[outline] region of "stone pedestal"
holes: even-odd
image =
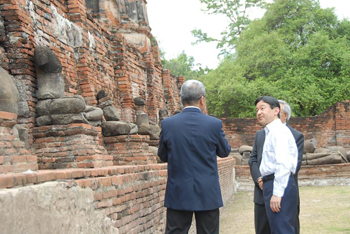
[[[35,172],[38,168],[37,157],[25,148],[25,143],[17,139],[14,134],[13,128],[17,122],[17,115],[13,113],[0,111],[0,174],[4,173],[17,172],[21,172],[25,171],[29,169]]]
[[[113,165],[144,165],[157,163],[157,157],[149,149],[149,135],[118,135],[120,136],[104,137],[104,143],[107,150],[109,154],[113,155]]]
[[[81,123],[74,123],[76,124],[62,125],[54,125],[38,127],[33,129],[34,146],[38,160],[39,169],[74,168],[93,168],[109,166],[113,166],[113,156],[109,155],[105,148],[103,146],[101,128]]]

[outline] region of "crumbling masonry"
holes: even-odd
[[[165,217],[163,202],[167,175],[166,164],[158,163],[156,155],[161,120],[180,110],[179,89],[185,80],[185,77],[175,77],[162,67],[157,43],[152,35],[147,16],[146,0],[0,0],[0,208],[0,228],[2,233],[45,233],[54,231],[58,233],[163,233]],[[317,133],[318,126],[314,127],[315,131],[303,130],[308,133],[317,135],[319,142],[331,141],[349,148],[349,101],[336,106],[336,118],[325,116],[329,121],[326,140]],[[232,146],[236,148],[241,143],[252,144],[253,132],[258,128],[254,120],[224,120],[224,127]],[[234,158],[218,160],[220,181],[224,202],[234,194]],[[243,134],[245,128],[249,128],[249,134]],[[339,122],[333,119],[344,119]]]

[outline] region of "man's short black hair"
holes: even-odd
[[[255,101],[255,106],[256,106],[258,102],[262,101],[268,104],[269,104],[270,108],[273,109],[276,107],[278,107],[280,111],[280,105],[277,99],[273,97],[269,96],[262,96],[258,98]],[[280,118],[280,113],[278,113],[278,117]]]

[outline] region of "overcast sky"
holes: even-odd
[[[218,51],[215,43],[207,43],[203,42],[197,45],[192,45],[190,44],[196,40],[191,34],[191,30],[196,29],[201,29],[206,32],[211,36],[220,38],[220,33],[226,28],[227,22],[225,16],[209,15],[200,10],[204,8],[204,7],[199,0],[148,0],[147,5],[148,17],[150,26],[152,29],[151,33],[155,36],[160,46],[166,54],[165,57],[168,59],[176,57],[183,51],[188,55],[194,57],[196,63],[200,63],[203,67],[207,66],[212,69],[216,68],[219,62],[217,58]],[[335,11],[339,18],[347,17],[350,18],[350,0],[320,0],[321,8],[335,7]],[[256,17],[261,17],[262,13],[255,12],[250,14]]]

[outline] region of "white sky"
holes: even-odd
[[[183,50],[188,55],[194,57],[196,63],[200,63],[204,69],[205,65],[213,69],[217,67],[219,62],[217,56],[219,52],[216,48],[216,43],[208,43],[202,42],[196,45],[191,45],[195,40],[190,31],[194,29],[202,29],[202,31],[207,32],[209,36],[220,38],[220,33],[226,28],[227,22],[225,16],[209,15],[202,11],[204,7],[199,0],[147,0],[147,7],[149,23],[152,29],[151,33],[155,36],[165,54],[166,59],[176,58]],[[321,8],[335,7],[335,11],[339,18],[350,17],[350,0],[320,0]],[[254,17],[262,17],[261,13]]]

